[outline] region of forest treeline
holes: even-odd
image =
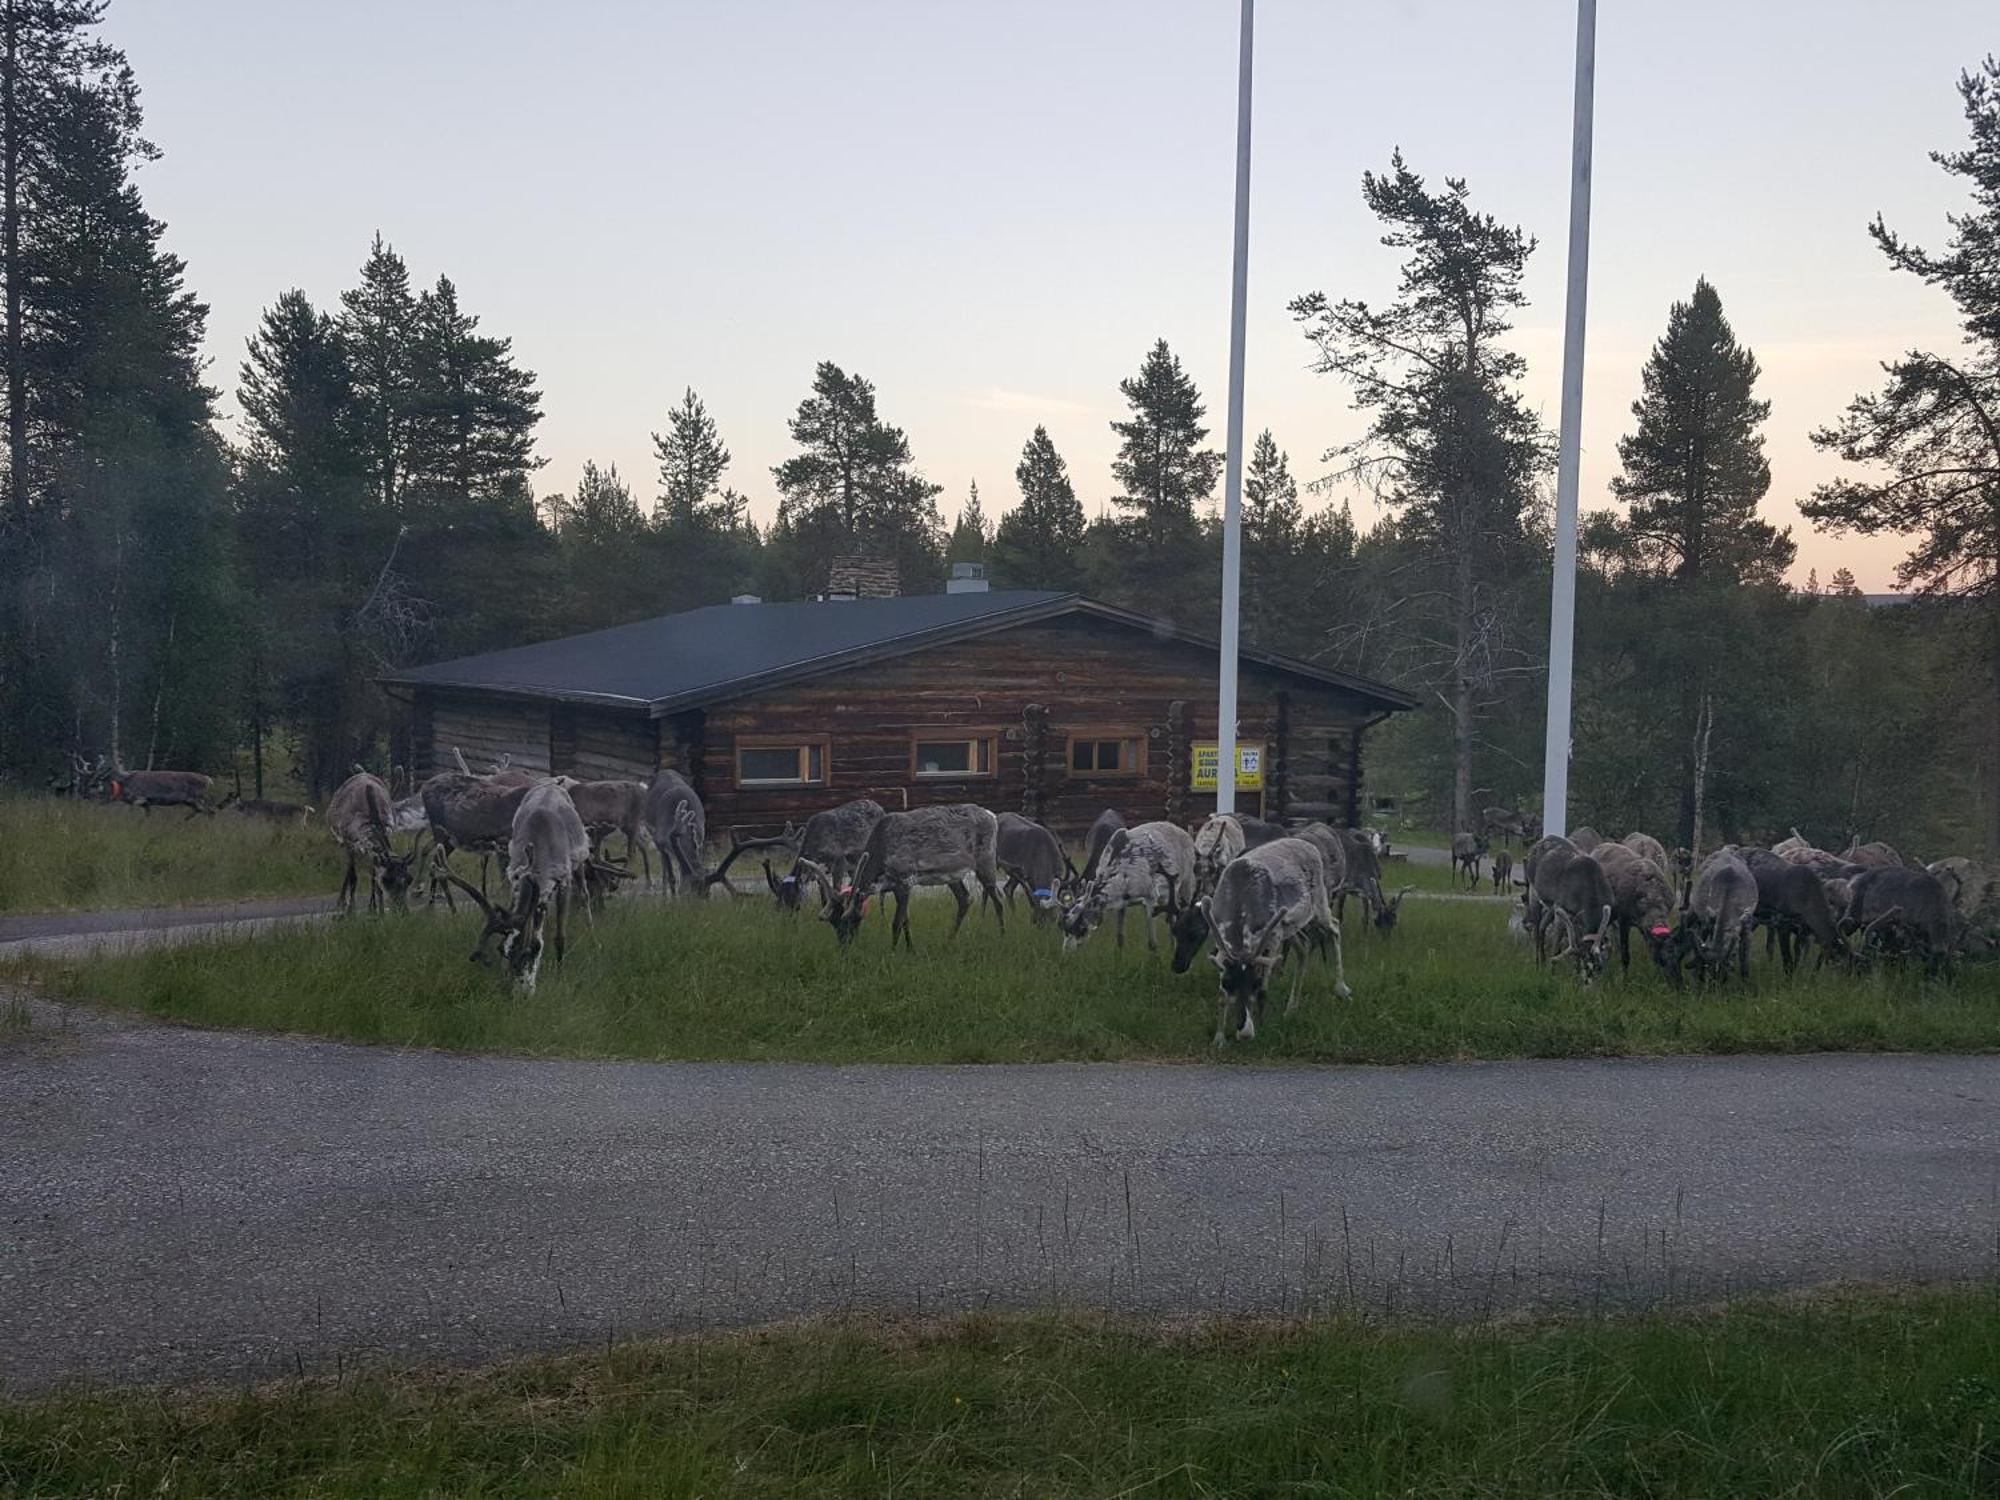
[[[1010,485],[944,501],[865,374],[829,359],[803,370],[790,456],[767,474],[743,474],[694,386],[663,402],[650,475],[594,466],[553,494],[535,452],[542,393],[504,334],[484,326],[446,275],[418,277],[384,236],[359,250],[353,285],[327,304],[276,287],[235,373],[241,436],[225,441],[200,353],[207,311],[136,190],[133,170],[151,157],[131,68],[101,32],[105,0],[0,0],[0,276],[5,278],[6,472],[0,515],[0,769],[30,782],[81,754],[298,781],[268,792],[323,794],[356,761],[398,758],[398,715],[371,680],[395,667],[722,601],[741,591],[792,599],[817,591],[834,554],[891,554],[911,592],[940,588],[949,561],[984,560],[995,586],[1073,589],[1211,630],[1219,596],[1219,454],[1199,388],[1163,339],[1139,355],[1094,517],[1047,428],[1026,430]],[[1853,832],[1939,852],[2000,843],[2000,71],[1992,60],[1960,79],[1970,142],[1934,158],[1970,192],[1942,251],[1924,251],[1879,221],[1869,229],[1890,264],[1953,300],[1966,334],[1960,349],[1889,357],[1882,382],[1814,435],[1850,476],[1799,499],[1814,526],[1907,536],[1906,603],[1871,608],[1845,573],[1793,587],[1794,538],[1771,523],[1758,364],[1695,267],[1645,366],[1610,502],[1586,514],[1578,602],[1573,794],[1580,818],[1706,843],[1806,828],[1823,844]],[[1520,394],[1526,362],[1507,340],[1534,240],[1476,203],[1467,182],[1427,179],[1397,153],[1362,188],[1401,279],[1387,304],[1306,291],[1290,307],[1318,368],[1366,420],[1361,439],[1312,459],[1312,484],[1264,431],[1245,465],[1245,637],[1251,644],[1406,685],[1426,703],[1371,739],[1371,786],[1442,829],[1474,826],[1485,804],[1533,805],[1540,783],[1554,438]],[[1356,526],[1353,495],[1378,499],[1380,520]],[[750,495],[776,498],[772,521],[752,521]]]

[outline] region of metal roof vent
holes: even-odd
[[[946,585],[946,593],[951,594],[979,593],[988,591],[989,585],[985,575],[985,564],[977,562],[954,562],[951,566],[951,573]]]
[[[740,593],[732,596],[730,602],[734,605],[755,605],[763,602],[759,595],[752,593]]]

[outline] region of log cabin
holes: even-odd
[[[590,778],[649,778],[658,767],[680,770],[703,797],[712,833],[773,834],[823,808],[866,795],[893,809],[966,801],[1039,819],[1066,836],[1080,833],[1108,805],[1134,823],[1163,817],[1191,825],[1212,810],[1218,655],[1215,643],[1163,621],[1066,592],[988,590],[974,577],[941,594],[768,603],[751,598],[390,674],[381,684],[409,706],[417,774],[451,768],[455,747],[476,767],[507,756],[515,767]],[[1239,739],[1258,775],[1239,777],[1238,808],[1276,819],[1312,817],[1358,825],[1363,738],[1370,726],[1417,703],[1399,689],[1320,666],[1245,649],[1239,659]]]

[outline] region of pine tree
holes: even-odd
[[[946,544],[946,559],[947,563],[968,562],[984,562],[992,542],[992,530],[985,518],[979,496],[978,486],[975,480],[970,483],[968,497],[951,532]]]
[[[652,434],[660,469],[660,524],[671,527],[688,527],[701,520],[726,531],[741,519],[743,498],[732,491],[719,491],[721,478],[731,462],[730,452],[720,439],[717,426],[691,386],[685,392],[683,402],[668,413],[668,432]]]
[[[366,464],[376,496],[384,506],[397,510],[401,506],[413,381],[412,366],[417,310],[405,262],[377,233],[362,269],[360,285],[342,295],[343,312],[338,325],[346,350]]]
[[[1982,620],[1989,698],[1988,744],[2000,742],[2000,252],[2000,61],[1989,57],[1979,70],[1961,75],[1959,88],[1971,136],[1968,150],[1934,154],[1933,160],[1972,189],[1973,208],[1950,219],[1952,230],[1945,253],[1935,254],[1903,240],[1878,217],[1869,231],[1890,265],[1944,291],[1957,305],[1964,337],[1958,355],[1916,351],[1887,366],[1887,381],[1879,393],[1856,397],[1838,424],[1813,434],[1815,444],[1888,476],[1837,480],[1818,489],[1800,508],[1824,530],[1914,536],[1917,543],[1897,568],[1899,581],[1929,596],[1971,599]],[[1992,770],[1986,792],[1988,849],[2000,852],[2000,770]]]
[[[772,469],[781,498],[778,521],[783,550],[808,588],[823,579],[827,561],[839,551],[880,552],[897,560],[906,592],[918,592],[939,574],[943,527],[934,499],[941,489],[917,472],[905,433],[879,419],[873,384],[829,362],[818,365],[811,391],[790,421],[790,434],[802,451]]]
[[[1699,278],[1689,301],[1672,304],[1667,327],[1642,371],[1643,395],[1632,406],[1638,426],[1618,443],[1624,472],[1613,480],[1613,491],[1631,506],[1626,526],[1642,568],[1691,584],[1713,576],[1730,583],[1777,581],[1791,564],[1796,550],[1789,537],[1755,514],[1771,480],[1759,428],[1771,408],[1753,395],[1759,369],[1753,354],[1737,342],[1713,285]]]
[[[1119,383],[1132,412],[1130,419],[1110,423],[1122,442],[1111,471],[1120,488],[1112,502],[1129,517],[1134,538],[1154,552],[1189,543],[1196,529],[1195,505],[1209,497],[1222,470],[1222,455],[1200,447],[1209,430],[1200,423],[1206,409],[1195,386],[1162,338],[1148,353],[1138,374]]]
[[[1243,479],[1242,544],[1243,585],[1243,629],[1250,644],[1267,649],[1276,649],[1291,636],[1302,582],[1301,553],[1303,519],[1297,484],[1289,471],[1287,455],[1280,450],[1268,428],[1257,436]]]
[[[1085,516],[1068,476],[1065,463],[1043,426],[1038,425],[1024,446],[1015,474],[1022,501],[999,520],[991,552],[993,574],[1010,587],[1077,591],[1083,583],[1081,556],[1086,528]]]
[[[1861,595],[1861,585],[1855,582],[1853,570],[1846,568],[1834,568],[1833,573],[1833,581],[1827,587],[1827,592],[1838,599],[1859,599]]]
[[[1388,228],[1382,243],[1407,253],[1397,300],[1383,308],[1312,292],[1290,306],[1319,352],[1316,369],[1348,380],[1356,407],[1372,416],[1366,437],[1327,456],[1348,459],[1347,476],[1376,478],[1383,498],[1396,510],[1396,538],[1421,570],[1396,597],[1430,618],[1405,620],[1398,635],[1409,647],[1404,667],[1440,698],[1451,719],[1453,827],[1473,829],[1474,753],[1489,713],[1531,659],[1524,648],[1535,632],[1518,624],[1522,575],[1543,557],[1527,521],[1536,481],[1548,466],[1547,437],[1518,392],[1525,361],[1503,343],[1512,310],[1526,304],[1520,285],[1533,240],[1470,207],[1467,183],[1447,177],[1443,193],[1432,191],[1397,152],[1387,174],[1364,173],[1364,200]]]
[[[586,459],[573,497],[553,496],[546,504],[555,530],[564,541],[593,546],[615,546],[632,544],[646,532],[646,521],[628,485],[618,473],[615,462],[605,469]]]

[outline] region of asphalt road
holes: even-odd
[[[1127,1065],[937,1068],[601,1063],[467,1057],[164,1027],[39,1005],[26,1032],[0,1033],[0,1385],[22,1391],[69,1379],[236,1379],[393,1361],[453,1362],[842,1309],[1089,1305],[1160,1315],[1330,1309],[1478,1318],[1535,1308],[1666,1304],[1850,1278],[1976,1277],[2000,1270],[2000,1057],[1841,1056],[1327,1069]]]

